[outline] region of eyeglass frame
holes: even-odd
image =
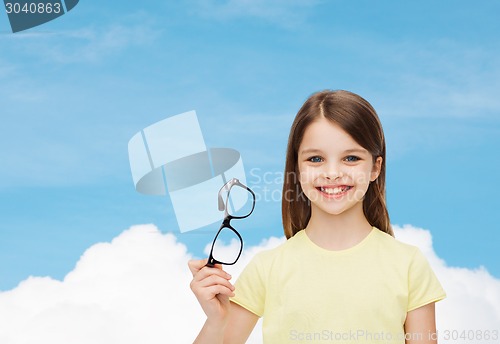
[[[213,267],[217,264],[228,265],[234,265],[239,259],[241,255],[243,247],[243,240],[239,232],[235,228],[231,226],[230,221],[233,219],[241,219],[249,217],[253,212],[255,207],[256,197],[254,192],[250,188],[243,184],[236,178],[232,178],[232,179],[222,186],[218,194],[218,208],[220,211],[224,211],[224,217],[221,225],[213,241],[208,260],[206,266]],[[224,228],[228,228],[234,232],[240,240],[240,244],[241,243],[239,252],[235,260],[231,263],[223,262],[216,260],[213,256],[213,252],[215,244],[220,233]],[[250,211],[247,215],[241,216],[234,216],[229,213],[227,207],[228,202],[231,188],[236,185],[243,188],[250,192],[253,198],[252,203],[252,207]],[[225,202],[222,196],[223,190],[227,190]]]

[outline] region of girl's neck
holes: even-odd
[[[370,232],[372,228],[364,215],[361,202],[360,204],[340,214],[336,215],[329,214],[316,207],[313,205],[311,211],[311,216],[305,230],[310,240],[320,247],[330,250],[343,250],[354,246],[363,240]]]

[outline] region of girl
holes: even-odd
[[[257,254],[243,271],[234,287],[229,281],[231,277],[219,267],[213,268],[205,267],[206,259],[188,262],[193,276],[191,288],[208,317],[195,343],[245,343],[259,317],[263,317],[263,343],[337,342],[342,343],[437,343],[434,302],[445,298],[445,293],[423,255],[417,248],[394,240],[385,201],[385,139],[378,116],[370,104],[358,95],[345,91],[324,91],[312,95],[300,109],[292,125],[287,148],[282,203],[282,218],[287,241],[279,247]]]

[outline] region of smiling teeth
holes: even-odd
[[[343,187],[327,188],[321,187],[321,191],[327,194],[334,195],[339,194],[347,190],[350,187],[345,186]]]

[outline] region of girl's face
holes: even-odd
[[[379,174],[383,158],[379,157],[374,162],[371,154],[361,146],[346,132],[337,125],[324,118],[324,116],[314,121],[306,128],[298,153],[298,165],[300,181],[303,192],[311,202],[312,213],[319,210],[334,215],[338,215],[354,207],[362,207],[362,201],[371,181],[375,180]]]

